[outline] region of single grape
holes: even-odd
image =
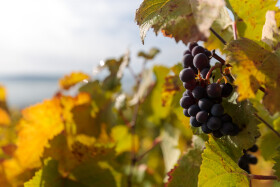
[[[186,68],[191,67],[193,64],[193,56],[190,54],[186,54],[185,56],[184,54],[183,61],[183,67]]]
[[[207,75],[208,71],[209,73],[210,68],[207,68],[207,67],[203,69],[200,73],[202,78],[205,79]]]
[[[201,123],[206,123],[209,115],[208,114],[207,112],[203,111],[199,111],[196,115],[196,120]]]
[[[187,109],[192,105],[195,104],[196,101],[194,101],[196,100],[188,96],[183,96],[180,100],[180,104],[182,108]]]
[[[232,94],[233,89],[232,85],[228,83],[224,84],[226,83],[222,83],[220,86],[222,90],[221,95],[222,97],[226,97],[230,96],[231,92]]]
[[[210,117],[208,121],[207,122],[207,127],[212,130],[214,131],[219,129],[220,128],[222,124],[220,119],[217,117]]]
[[[258,146],[256,144],[254,145],[250,148],[249,147],[248,151],[253,152],[257,152],[258,150]]]
[[[189,50],[185,50],[187,51],[184,51],[183,55],[190,54],[191,56],[191,51]]]
[[[202,124],[198,122],[195,117],[191,116],[190,118],[190,122],[191,126],[196,127],[200,127],[201,125]]]
[[[202,123],[201,130],[206,134],[212,133],[212,130],[207,127],[206,123],[204,123],[203,125]]]
[[[183,109],[183,113],[186,117],[190,117],[190,115],[188,113],[188,109]]]
[[[210,59],[212,55],[212,54],[209,50],[205,50],[205,52],[204,52],[206,56]]]
[[[189,49],[191,52],[193,48],[197,46],[198,46],[197,42],[191,42],[189,45]]]
[[[211,109],[211,114],[214,116],[218,116],[216,117],[221,116],[222,116],[224,112],[224,109],[222,105],[220,104],[214,104]]]
[[[204,55],[205,49],[201,46],[197,46],[193,48],[192,51],[192,56],[195,56],[199,53],[203,53]]]
[[[203,98],[207,96],[206,89],[201,86],[197,86],[193,89],[195,90],[192,90],[192,94],[194,98],[198,99],[198,100]]]
[[[233,122],[233,131],[231,131],[229,135],[232,136],[236,136],[239,132],[240,131],[239,127],[235,124]]]
[[[222,123],[228,122],[232,122],[232,120],[231,116],[226,113],[222,115],[221,118]]]
[[[257,164],[258,159],[253,155],[249,154],[248,155],[248,162],[251,164],[255,164],[253,165]]]
[[[238,166],[242,169],[249,173],[250,173],[249,166],[247,158],[244,157],[247,157],[243,155],[239,160],[238,162]]]
[[[195,105],[191,105],[188,109],[188,112],[190,116],[196,116],[196,115],[200,110],[200,109],[197,104],[193,104]]]
[[[209,112],[214,103],[209,99],[207,98],[203,98],[204,99],[200,99],[198,102],[198,105],[201,110],[206,111],[208,112],[208,110]]]
[[[193,90],[196,86],[196,84],[197,84],[195,79],[192,80],[188,82],[183,82],[183,86],[187,89],[189,90]]]
[[[220,88],[219,84],[215,83],[211,83],[213,84],[208,85],[206,91],[207,89],[207,95],[211,98],[216,98],[221,97],[221,86]]]
[[[183,94],[183,96],[188,96],[194,98],[192,94],[192,91],[190,90],[186,90]]]
[[[180,72],[179,76],[182,82],[187,82],[191,81],[195,79],[195,75],[194,71],[190,68],[186,68],[184,69]]]
[[[208,66],[209,64],[209,60],[205,54],[201,53],[200,53],[196,55],[195,54],[193,61],[194,66],[198,69],[201,70],[202,70]]]
[[[220,132],[224,135],[230,135],[234,128],[232,123],[230,122],[225,122],[227,123],[223,123],[221,129],[220,127]]]
[[[224,135],[218,130],[214,131],[212,133],[215,138],[220,138]]]

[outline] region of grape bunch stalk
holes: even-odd
[[[210,60],[212,57],[212,53],[195,42],[189,44],[189,49],[184,52],[183,61],[183,69],[180,73],[179,76],[186,90],[183,94],[183,96],[180,101],[180,104],[183,109],[183,112],[186,117],[190,117],[190,123],[192,127],[200,127],[203,132],[207,134],[213,133],[211,134],[217,138],[221,138],[222,136],[227,135],[233,136],[237,135],[239,131],[239,126],[232,122],[232,117],[228,114],[224,112],[224,108],[222,104],[222,99],[231,95],[233,88],[231,84],[226,82],[222,83],[218,82],[219,83],[210,83],[209,78],[211,78],[211,71]]]
[[[253,153],[258,151],[258,147],[255,143],[255,145],[247,150],[243,150],[244,155],[241,156],[238,162],[239,167],[244,170],[248,173],[250,174],[251,173],[250,170],[249,165],[252,164],[254,165],[257,164],[257,158],[253,155],[248,153],[248,151]]]

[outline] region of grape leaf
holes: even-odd
[[[11,121],[10,115],[7,113],[7,111],[1,108],[0,109],[0,126],[6,126],[10,125]]]
[[[182,187],[187,185],[189,187],[196,187],[198,182],[198,175],[200,171],[200,166],[202,162],[201,153],[202,155],[202,149],[200,148],[194,148],[189,150],[186,154],[179,159],[178,163],[168,174],[169,177],[168,182],[166,186],[173,187]]]
[[[218,17],[217,18],[213,23],[211,27],[214,30],[227,42],[231,41],[233,38],[232,21],[229,15],[228,10],[224,7],[219,13]],[[224,44],[219,40],[218,40],[216,36],[211,32],[211,33],[208,39],[204,43],[205,48],[206,48],[209,50],[219,49],[223,54],[224,52]]]
[[[151,60],[154,59],[156,55],[160,52],[160,50],[156,48],[151,48],[149,52],[147,53],[143,51],[138,52],[138,57],[142,57],[147,60]]]
[[[276,156],[277,154],[277,147],[279,147],[280,145],[279,137],[274,133],[270,131],[269,132],[263,135],[261,139],[260,146],[261,153],[263,157],[265,160],[269,160]]]
[[[266,21],[263,27],[262,36],[262,41],[268,44],[273,50],[277,50],[280,46],[280,32],[277,26],[277,23],[275,19],[275,12],[273,11],[267,11],[266,16]]]
[[[222,186],[238,186],[242,187],[245,186],[249,186],[249,181],[247,175],[245,171],[239,168],[239,167],[232,159],[228,154],[224,152],[220,145],[214,139],[210,137],[209,139],[209,143],[206,143],[206,148],[202,155],[202,164],[200,168],[200,172],[198,178],[198,186],[203,187],[203,186],[207,187]]]
[[[278,151],[277,157],[276,155],[273,159],[275,162],[273,169],[274,169],[274,173],[279,179],[280,177],[280,163],[279,165],[280,161],[280,157],[279,152],[280,154],[280,148],[277,149]]]
[[[269,113],[274,113],[280,110],[280,94],[279,96],[280,88],[280,59],[278,54],[269,51],[263,48],[256,43],[248,39],[243,38],[241,39],[232,41],[226,46],[227,54],[227,61],[233,65],[232,71],[237,77],[235,83],[238,87],[239,97],[239,101],[249,98],[254,98],[258,89],[262,86],[265,86],[266,93],[263,98],[263,103],[266,108],[271,112]]]
[[[223,0],[218,0],[214,3],[209,0],[200,1],[180,0],[144,0],[139,9],[137,10],[135,19],[140,27],[140,35],[143,42],[147,32],[151,28],[153,28],[156,34],[162,30],[170,36],[175,38],[177,42],[181,40],[186,44],[190,41],[205,40],[209,35],[209,29],[214,21],[217,17],[220,10],[223,8],[224,4]]]
[[[228,101],[224,101],[223,104],[225,111],[225,113],[227,113],[231,116],[233,116],[233,122],[238,125],[241,130],[238,134],[237,136],[232,136],[228,137],[240,148],[243,149],[247,149],[251,147],[255,144],[256,140],[260,135],[260,133],[257,125],[259,124],[258,119],[257,121],[253,114],[255,110],[251,104],[247,101],[245,99],[245,101],[234,103]],[[234,94],[231,99],[235,100],[236,96],[235,94]]]
[[[62,79],[59,80],[59,84],[61,88],[67,90],[78,83],[83,81],[84,80],[88,80],[90,78],[89,75],[85,74],[81,72],[73,72],[69,75],[65,75]]]
[[[247,1],[239,0],[226,0],[227,2],[227,7],[231,10],[235,17],[238,34],[241,37],[245,37],[249,39],[256,40],[258,41],[261,40],[262,34],[262,29],[265,22],[265,15],[268,10],[277,10],[276,3],[278,2],[275,0],[245,0]]]
[[[58,187],[63,186],[63,181],[58,171],[58,162],[49,158],[44,161],[44,166],[37,172],[36,172],[34,177],[30,180],[24,184],[24,187]]]

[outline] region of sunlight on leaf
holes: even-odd
[[[89,80],[89,75],[79,72],[73,72],[69,75],[67,75],[62,78],[61,80],[60,78],[59,84],[61,88],[67,90],[78,83],[83,81],[84,80]]]

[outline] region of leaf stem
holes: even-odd
[[[210,27],[210,31],[224,44],[225,46],[227,44],[225,40],[215,31],[214,31],[212,27]]]
[[[235,21],[232,23],[233,33],[234,40],[237,40],[237,32],[236,21]]]
[[[268,176],[262,175],[248,174],[248,176],[250,179],[263,180],[275,180],[279,181],[279,178],[276,176]]]
[[[280,138],[280,133],[277,131],[267,122],[256,113],[253,114],[257,117],[255,118],[257,118],[261,121],[270,129]]]

